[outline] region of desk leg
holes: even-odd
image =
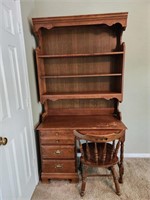
[[[123,183],[123,179],[124,169],[124,162],[123,164],[124,160],[124,147],[125,135],[124,135],[121,142],[120,156],[119,169],[119,175],[120,175],[119,179],[119,183]]]

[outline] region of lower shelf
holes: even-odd
[[[95,92],[91,93],[46,93],[41,96],[41,102],[43,103],[48,99],[54,101],[62,99],[90,99],[103,98],[108,100],[113,98],[117,98],[121,103],[122,99],[122,93],[112,92],[108,92],[102,93],[98,92]]]

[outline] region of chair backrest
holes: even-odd
[[[74,130],[74,134],[76,138],[79,142],[80,150],[81,154],[81,158],[87,159],[86,160],[86,161],[98,163],[103,164],[108,164],[112,161],[117,158],[118,151],[120,147],[121,139],[123,136],[123,131],[109,132],[109,134],[107,133],[98,135],[92,134],[92,130],[91,129],[91,133],[86,133],[86,131],[78,130]]]

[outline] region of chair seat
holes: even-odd
[[[96,161],[95,150],[95,143],[91,142],[92,143],[88,143],[89,147],[89,152],[87,156],[86,142],[82,144],[83,151],[83,155],[84,155],[81,159],[82,162],[87,165],[92,165],[96,167],[97,166],[104,167],[108,167],[116,164],[117,162],[118,164],[118,157],[114,154],[113,149],[113,145],[109,143],[106,144],[106,155],[105,159],[104,160],[103,154],[104,146],[105,144],[103,143],[97,143],[98,162]]]

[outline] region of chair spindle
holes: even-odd
[[[98,152],[97,143],[93,143],[95,144],[94,155],[95,153],[95,160],[97,164],[98,162]]]
[[[88,142],[86,139],[86,151],[87,159],[90,160],[90,152]]]
[[[117,142],[114,154],[114,158],[115,157],[117,156],[120,145],[120,141],[118,139],[118,142]]]
[[[113,140],[112,145],[112,147],[110,159],[112,160],[114,155],[115,147],[115,140]]]
[[[106,148],[107,144],[108,143],[104,143],[104,145],[102,157],[102,162],[104,163],[106,158],[106,154],[107,146]]]

